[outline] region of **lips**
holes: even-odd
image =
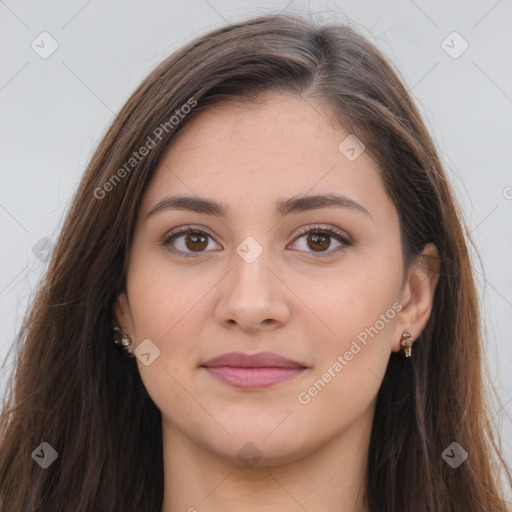
[[[201,367],[206,369],[210,375],[224,383],[237,388],[252,389],[266,388],[291,379],[299,375],[307,369],[305,365],[275,353],[267,352],[262,352],[255,354],[246,354],[239,352],[232,352],[218,356],[203,363]]]
[[[240,352],[230,352],[216,357],[205,362],[200,366],[209,367],[216,367],[223,366],[228,367],[251,368],[277,367],[278,368],[306,368],[306,366],[296,361],[292,360],[271,352],[262,352],[254,354],[247,354]]]

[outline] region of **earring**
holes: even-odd
[[[120,333],[120,329],[117,325],[113,329],[113,340],[116,345],[122,347],[123,353],[126,357],[131,358],[135,357],[133,354],[133,349],[127,348],[132,344],[130,339],[125,333],[121,338]]]
[[[401,346],[404,347],[404,352],[406,357],[411,357],[412,353],[412,347],[414,340],[411,339],[412,337],[410,333],[406,331],[404,331],[401,336],[400,343]]]

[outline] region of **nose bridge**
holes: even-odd
[[[234,266],[232,280],[238,294],[246,299],[252,295],[254,299],[263,300],[273,294],[271,290],[277,284],[272,282],[273,275],[267,267],[271,266],[270,255],[271,251],[269,247],[265,247],[252,236],[247,236],[236,248],[236,254],[233,255],[233,264]]]
[[[272,251],[261,244],[254,238],[248,236],[236,247],[236,251],[233,255],[232,270],[222,289],[222,296],[217,308],[217,319],[222,323],[231,323],[235,322],[246,329],[253,329],[259,326],[267,325],[270,321],[281,324],[285,322],[288,317],[288,307],[281,282],[268,267],[272,268]]]

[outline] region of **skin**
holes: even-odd
[[[423,257],[404,275],[397,210],[385,190],[376,165],[365,152],[351,162],[337,148],[349,133],[329,122],[325,109],[298,96],[267,93],[256,104],[223,103],[199,113],[180,133],[164,155],[144,195],[130,253],[126,294],[120,294],[114,308],[115,317],[135,347],[148,338],[161,352],[148,367],[137,358],[138,369],[149,394],[162,413],[165,488],[162,512],[193,511],[368,511],[364,496],[366,461],[376,398],[391,351],[400,351],[400,335],[406,329],[416,340],[429,318],[438,277],[435,245],[426,244]],[[271,350],[309,367],[297,377],[262,390],[241,390],[218,381],[198,365],[217,355],[235,350],[250,353]],[[354,209],[329,207],[275,217],[273,211],[276,200],[332,192],[346,195],[367,209],[371,217]],[[297,396],[310,388],[347,350],[364,329],[374,325],[397,301],[402,307],[325,386],[305,405]],[[228,218],[180,210],[163,210],[145,219],[148,212],[165,197],[172,194],[199,196],[225,203],[231,210]],[[349,235],[354,244],[339,252],[340,243],[332,235],[318,245],[296,230],[301,227],[318,228],[332,226]],[[186,233],[166,246],[162,241],[172,229],[190,224],[211,236],[187,246]],[[247,236],[253,237],[264,251],[250,264],[235,251]],[[262,457],[253,466],[243,462],[236,454],[243,448]],[[169,246],[193,255],[189,258],[170,253]]]

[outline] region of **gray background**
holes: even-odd
[[[32,248],[51,248],[43,238],[55,241],[71,196],[94,149],[115,114],[145,75],[172,51],[199,34],[249,16],[269,12],[312,12],[315,18],[352,22],[394,62],[417,102],[438,147],[462,205],[481,260],[475,259],[475,268],[487,330],[486,349],[491,378],[500,395],[502,406],[493,405],[494,422],[503,434],[504,448],[508,461],[512,465],[512,386],[510,376],[512,372],[512,157],[512,0],[488,1],[275,1],[189,0],[185,2],[143,1],[103,1],[59,2],[0,0],[0,224],[1,242],[0,289],[0,396],[4,392],[7,373],[12,366],[12,358],[5,361],[28,303],[46,266],[40,253],[38,258]],[[58,49],[45,60],[31,47],[31,43],[42,45],[40,33],[47,31],[58,44]],[[470,46],[455,59],[452,54],[462,49],[463,40],[449,35],[455,30]],[[48,51],[51,40],[45,39],[44,47]],[[444,50],[451,45],[452,57]]]

